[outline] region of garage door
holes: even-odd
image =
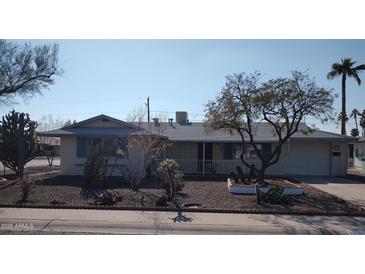
[[[328,176],[330,172],[330,143],[291,143],[289,146],[289,154],[287,166],[287,171],[289,175],[305,175],[324,176]]]

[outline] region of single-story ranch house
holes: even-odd
[[[214,131],[206,131],[202,122],[189,122],[187,112],[176,112],[176,120],[171,119],[167,122],[162,123],[157,119],[153,119],[153,122],[139,124],[126,122],[104,115],[94,117],[61,129],[38,133],[42,136],[61,137],[60,155],[61,159],[61,173],[65,175],[81,175],[83,171],[83,164],[87,156],[88,145],[90,141],[102,143],[103,156],[115,159],[117,147],[121,140],[143,132],[150,134],[161,134],[169,139],[173,144],[163,152],[162,158],[176,159],[185,174],[229,174],[237,165],[241,165],[245,173],[250,172],[242,166],[239,157],[242,148],[239,134],[230,134],[220,130]],[[303,131],[309,128],[306,124],[301,124],[300,129],[284,147],[279,162],[267,169],[267,174],[274,175],[302,175],[333,176],[346,175],[348,162],[348,152],[347,143],[353,141],[354,138],[320,130],[314,130],[306,135]],[[277,139],[268,123],[259,123],[257,127],[257,131],[254,137],[256,142],[261,148],[261,153],[267,154],[275,147]],[[259,168],[259,162],[254,150],[247,146],[245,158]],[[121,158],[118,164],[125,165],[125,159]]]

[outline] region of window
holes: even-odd
[[[258,158],[257,154],[253,146],[251,145],[249,145],[248,148],[248,157],[252,159],[254,159]],[[260,144],[256,144],[256,147],[258,148],[260,155],[262,152],[262,145]]]
[[[234,159],[240,159],[240,156],[242,152],[242,145],[240,144],[234,144],[233,147],[233,153]]]
[[[224,160],[232,160],[233,158],[233,144],[231,143],[224,143]]]
[[[88,143],[89,147],[92,146],[101,146],[102,144],[102,138],[100,137],[90,137],[92,138],[88,138]]]
[[[98,146],[100,147],[102,152],[102,156],[107,157],[112,157],[117,155],[118,148],[122,149],[124,152],[127,144],[126,140],[112,137],[77,137],[77,158],[86,158],[90,147],[93,146]],[[119,155],[119,156],[123,158],[124,157]]]
[[[115,156],[118,148],[118,139],[116,138],[108,137],[104,137],[102,141],[102,153],[104,157],[111,157]]]
[[[87,137],[77,137],[77,158],[85,158],[87,155]]]

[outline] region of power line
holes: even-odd
[[[91,100],[81,100],[73,101],[53,102],[41,103],[31,104],[35,106],[38,105],[53,105],[72,104],[76,104],[95,103],[103,102],[116,101],[135,100],[140,100],[144,98],[140,96],[135,98],[128,97],[122,98],[124,97],[118,98],[106,98]],[[181,101],[203,101],[207,99],[198,99],[184,98],[164,97],[150,97],[151,99],[158,100],[162,100]]]

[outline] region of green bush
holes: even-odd
[[[4,166],[14,171],[19,178],[23,178],[25,164],[33,159],[36,155],[36,133],[37,123],[31,120],[28,114],[16,112],[14,110],[2,117],[2,121],[0,121],[0,160]]]

